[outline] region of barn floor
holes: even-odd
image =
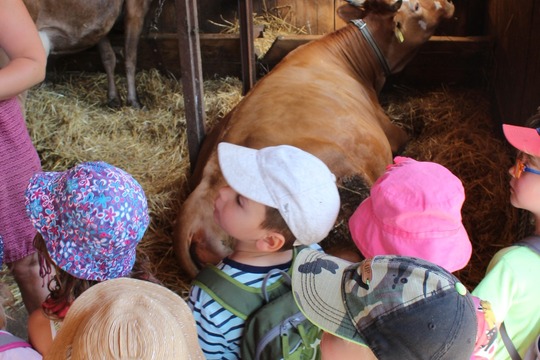
[[[190,284],[177,262],[172,250],[172,227],[176,214],[187,194],[189,167],[185,134],[185,117],[181,86],[179,82],[152,70],[139,73],[137,77],[138,90],[146,109],[138,111],[128,108],[114,110],[106,108],[106,80],[104,74],[76,73],[57,75],[53,82],[47,82],[30,91],[26,103],[27,124],[45,171],[62,171],[81,161],[103,160],[120,167],[131,173],[142,185],[149,201],[151,224],[138,249],[138,255],[147,257],[152,263],[157,277],[166,286],[184,297]],[[428,89],[417,89],[401,86],[386,87],[381,96],[383,106],[393,121],[407,130],[412,138],[402,154],[419,160],[436,161],[446,166],[463,180],[467,198],[462,212],[463,220],[473,244],[474,253],[469,266],[457,274],[471,290],[482,277],[488,262],[496,251],[512,242],[518,233],[519,215],[508,203],[508,169],[512,160],[512,149],[502,140],[499,127],[491,118],[487,89],[455,87],[447,85]],[[209,128],[220,117],[226,114],[241,98],[241,82],[233,77],[204,82],[205,100]],[[370,190],[354,182],[342,184],[341,190],[344,213],[349,215]],[[345,221],[341,221],[325,244],[329,249],[350,249],[351,243]],[[24,335],[26,322],[21,302],[12,314],[15,319],[10,327],[15,333]],[[125,79],[117,77],[121,92],[125,85]]]

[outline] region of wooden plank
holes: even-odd
[[[389,77],[387,81],[389,85],[396,83],[414,86],[430,86],[442,84],[480,85],[488,83],[490,75],[489,66],[492,62],[492,49],[493,39],[487,36],[461,37],[432,36],[428,42],[422,46],[408,65],[400,72]]]
[[[341,0],[335,0],[334,3],[334,9],[333,13],[335,14],[334,26],[334,30],[337,30],[347,25],[348,23],[346,22],[337,15],[337,11],[339,7],[343,6],[346,3]]]
[[[261,61],[264,64],[271,68],[275,66],[284,57],[291,51],[299,46],[311,41],[321,38],[321,35],[290,35],[285,36],[283,35],[277,37]]]
[[[490,74],[482,73],[490,57],[491,42],[489,37],[480,36],[474,37],[460,37],[434,36],[420,48],[419,52],[401,73],[392,76],[391,80],[395,82],[412,83],[422,85],[444,83],[465,83],[472,82],[477,83],[485,79]],[[279,36],[261,61],[271,70],[286,55],[297,47],[313,40],[319,39],[321,35],[297,35],[293,36]]]
[[[335,21],[334,0],[318,0],[317,16],[315,20],[317,24],[317,34],[324,34],[332,32],[335,30]]]
[[[242,74],[243,90],[242,94],[244,95],[249,91],[256,81],[255,60],[253,26],[253,13],[252,0],[238,0],[238,8],[239,12],[241,52]]]
[[[487,65],[491,60],[492,44],[489,37],[440,37],[434,36],[422,47],[417,55],[402,73],[391,76],[391,81],[419,82],[437,84],[444,82],[450,82],[467,83],[469,78],[475,82],[490,76],[486,71]],[[241,76],[240,47],[239,35],[199,34],[203,74],[205,78],[216,76]],[[158,34],[151,38],[143,37],[140,42],[138,67],[142,69],[157,68],[166,73],[170,73],[177,77],[181,76],[178,61],[178,45],[175,34]],[[297,35],[293,36],[280,36],[275,42],[260,63],[265,68],[269,70],[291,51],[303,44],[321,37],[321,35]],[[71,71],[79,66],[79,70],[91,71],[90,66],[94,66],[93,71],[102,70],[97,51],[93,50],[95,54],[81,53],[72,55],[79,61],[72,63]],[[113,45],[120,55],[122,47],[114,45],[121,39],[114,39]],[[122,71],[120,65],[116,72]]]
[[[530,36],[527,48],[527,62],[525,68],[525,73],[526,80],[523,93],[523,102],[519,119],[505,119],[506,121],[511,120],[520,123],[524,123],[529,117],[537,112],[537,109],[540,105],[540,93],[538,90],[540,87],[540,47],[538,46],[540,43],[540,3],[536,0],[533,4],[533,8],[531,14],[531,28],[529,32]]]
[[[521,1],[516,8],[514,0],[498,0],[489,2],[490,32],[495,39],[494,54],[496,61],[492,78],[495,96],[495,103],[500,117],[499,122],[521,123],[529,117],[539,103],[533,104],[524,102],[525,97],[530,96],[529,92],[534,93],[538,102],[538,89],[540,82],[534,83],[529,80],[528,66],[538,66],[540,59],[536,51],[536,57],[531,57],[531,49],[537,46],[539,28],[537,23],[535,29],[533,19],[538,17],[538,10],[534,10],[534,0]]]
[[[185,106],[187,141],[191,171],[194,170],[201,144],[206,134],[205,125],[204,97],[200,45],[199,38],[196,0],[175,0],[177,20],[177,37],[179,52],[179,60],[181,64],[181,77],[183,88],[183,97]]]
[[[334,31],[334,13],[333,9],[335,0],[265,0],[266,5],[265,9],[272,14],[284,20],[294,26],[300,28],[304,28],[308,34],[322,34]],[[258,1],[256,1],[253,6],[261,13],[265,7],[255,5]]]

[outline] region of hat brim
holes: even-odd
[[[360,336],[345,307],[342,292],[343,272],[352,266],[356,268],[359,263],[354,263],[310,249],[305,249],[298,254],[293,265],[292,284],[294,298],[298,306],[307,319],[325,331],[334,335],[367,347],[365,340]],[[329,265],[327,267],[320,267],[321,261]]]
[[[259,170],[259,166],[257,158],[258,150],[223,142],[218,145],[218,156],[220,168],[225,179],[229,185],[238,193],[252,200],[277,209],[277,206],[272,199],[271,195],[266,191],[266,185],[261,173]]]
[[[395,255],[415,257],[434,263],[451,272],[457,271],[465,267],[468,263],[472,254],[472,246],[465,228],[462,224],[455,229],[435,234],[424,234],[417,237],[413,234],[394,234],[384,230],[384,224],[381,224],[374,211],[372,198],[368,197],[359,206],[349,220],[349,229],[354,242],[364,257],[368,258],[380,255]]]
[[[62,172],[41,172],[36,174],[30,179],[27,187],[25,196],[28,201],[32,198],[37,198],[44,199],[42,198],[54,199],[53,190],[58,185],[52,185],[57,182],[64,173]],[[50,223],[45,224],[41,223],[42,220],[46,220],[48,218],[41,216],[42,212],[36,213],[30,210],[27,205],[27,214],[32,224],[36,228],[43,238],[48,252],[51,258],[57,266],[61,257],[56,256],[55,245],[54,247],[51,241],[58,242],[59,234],[54,234],[54,239],[51,239],[50,234],[46,231],[42,231],[43,226],[49,227]],[[48,201],[49,207],[54,207],[54,202]]]
[[[506,124],[503,124],[503,131],[506,138],[511,145],[517,149],[528,154],[535,156],[540,157],[540,136],[536,129],[532,128],[525,127]]]

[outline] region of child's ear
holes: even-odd
[[[283,235],[277,232],[269,231],[264,238],[259,239],[257,242],[257,246],[259,250],[269,252],[273,252],[277,251],[281,249],[285,243],[285,239]]]

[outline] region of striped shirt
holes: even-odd
[[[197,327],[199,343],[202,349],[206,359],[240,359],[240,343],[242,336],[244,325],[244,321],[224,308],[202,289],[197,286],[191,286],[188,303],[193,312]],[[225,259],[216,266],[221,270],[238,281],[248,286],[256,288],[261,288],[263,279],[269,271],[276,268],[287,271],[291,265],[291,261],[277,266],[265,267],[261,267],[242,264],[225,257]],[[278,280],[281,276],[278,272],[268,279],[267,286]]]

